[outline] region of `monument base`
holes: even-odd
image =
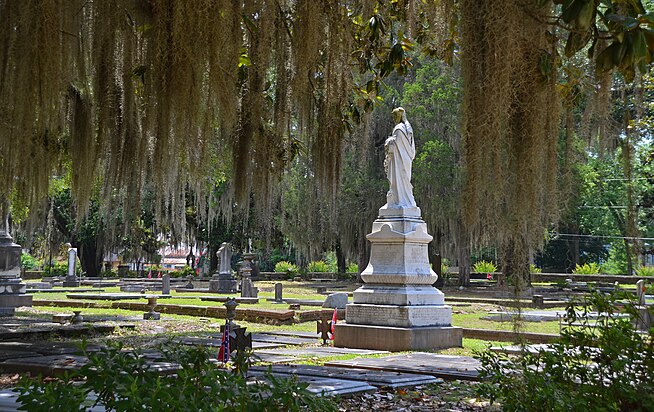
[[[430,350],[462,346],[462,328],[458,327],[448,326],[408,327],[409,328],[383,326],[363,325],[342,323],[335,325],[334,338],[334,346],[361,349],[395,351]]]
[[[78,280],[72,281],[74,280],[65,280],[62,282],[62,286],[65,287],[78,287],[80,286],[80,282]]]
[[[211,279],[209,283],[209,292],[218,293],[233,293],[237,292],[237,281],[233,279]]]
[[[32,306],[32,294],[0,294],[0,316],[13,316],[15,313],[15,308],[23,306],[30,307]]]

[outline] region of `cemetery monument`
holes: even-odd
[[[429,264],[427,245],[433,238],[427,233],[426,224],[421,218],[421,212],[414,199],[411,181],[411,168],[415,153],[415,146],[413,130],[402,107],[392,111],[395,124],[392,134],[385,142],[386,155],[384,164],[390,187],[387,196],[387,203],[379,209],[379,217],[373,223],[372,232],[366,236],[371,243],[371,255],[369,263],[361,275],[365,284],[354,292],[353,303],[346,305],[346,322],[335,325],[334,346],[341,347],[398,351],[444,348],[462,346],[462,328],[451,326],[452,312],[451,307],[444,304],[444,294],[432,286],[438,278]]]
[[[32,306],[32,295],[26,293],[26,284],[22,282],[20,270],[21,254],[21,246],[14,243],[10,233],[8,212],[0,214],[3,217],[0,229],[0,316],[13,316],[15,313],[15,308],[23,306]]]
[[[213,275],[209,283],[209,292],[228,293],[232,293],[237,291],[237,282],[232,274],[231,265],[232,252],[230,243],[223,242],[217,253],[218,259],[219,260],[217,273]]]

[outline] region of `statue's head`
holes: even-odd
[[[396,124],[402,122],[404,117],[405,111],[402,107],[397,107],[392,111],[393,119]]]

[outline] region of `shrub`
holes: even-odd
[[[574,270],[573,271],[574,274],[599,274],[601,270],[601,266],[596,263],[592,262],[593,263],[588,263],[581,265],[577,264]]]
[[[622,291],[615,291],[608,295],[593,291],[581,302],[569,302],[565,317],[567,324],[562,330],[560,340],[534,353],[525,351],[518,358],[496,353],[487,350],[476,354],[482,364],[480,375],[482,382],[478,387],[479,393],[493,402],[500,401],[504,411],[637,411],[654,410],[654,392],[651,387],[654,380],[654,327],[643,335],[635,329],[629,318],[621,317],[619,306],[625,304],[622,310],[634,316],[638,314],[632,294]],[[589,324],[587,318],[579,316],[592,311],[599,312],[597,324]],[[582,326],[571,327],[575,322],[581,322]]]
[[[299,272],[297,266],[287,261],[280,261],[275,264],[274,272],[279,272],[286,273],[290,276],[293,276],[298,274]]]
[[[346,268],[346,273],[353,273],[358,274],[359,272],[358,264],[356,263],[349,263]]]
[[[40,261],[36,258],[27,253],[21,253],[21,268],[24,270],[37,270],[40,266]]]
[[[654,276],[654,267],[650,266],[641,266],[635,270],[635,274],[638,276]]]
[[[495,264],[493,262],[489,261],[479,261],[474,264],[472,268],[472,271],[478,273],[492,273],[497,272],[497,268]]]
[[[310,272],[329,272],[329,268],[327,264],[324,261],[320,260],[318,261],[314,261],[309,263],[306,269]]]
[[[530,264],[530,273],[542,273],[542,269],[533,264]]]
[[[54,410],[77,411],[88,410],[92,405],[87,405],[86,400],[92,392],[97,398],[95,406],[102,406],[109,411],[133,411],[156,410],[185,411],[321,411],[336,411],[335,401],[328,398],[318,397],[307,390],[308,384],[298,382],[296,377],[286,379],[276,378],[269,372],[255,382],[247,379],[247,362],[239,361],[239,366],[232,371],[212,362],[208,348],[178,346],[162,348],[163,361],[179,365],[180,369],[174,374],[164,375],[147,365],[145,359],[138,350],[123,351],[121,346],[115,344],[97,353],[87,353],[89,361],[80,371],[60,379],[46,382],[41,379],[22,378],[15,390],[19,393],[19,400],[25,409],[31,411],[49,411]]]
[[[57,262],[59,261],[53,261],[52,265],[48,265],[44,268],[44,272],[46,276],[59,277],[66,276],[68,267],[67,263]]]

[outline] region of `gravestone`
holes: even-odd
[[[237,282],[232,275],[231,264],[232,252],[230,243],[223,242],[220,248],[217,252],[218,262],[219,260],[217,272],[212,277],[209,283],[209,291],[219,293],[232,293],[237,291]]]
[[[0,224],[4,224],[0,229],[0,316],[13,316],[15,312],[15,307],[26,306],[32,306],[32,295],[26,293],[26,284],[22,282],[20,273],[21,251],[21,246],[14,243],[12,238],[9,233],[9,224],[8,213],[4,213],[4,216],[0,215],[3,220]]]
[[[348,302],[348,292],[336,292],[338,293],[333,293],[327,296],[324,303],[323,303],[322,307],[327,308],[332,308],[345,309]]]
[[[282,302],[283,300],[283,284],[281,283],[276,283],[275,286],[275,296],[274,298],[275,302]]]
[[[68,249],[68,267],[67,274],[65,278],[63,283],[63,287],[76,287],[80,286],[80,282],[76,275],[77,249],[72,247]]]
[[[146,320],[160,320],[160,313],[155,311],[157,304],[157,297],[153,296],[149,296],[148,299],[148,304],[149,312],[145,312],[143,315],[143,319]]]
[[[402,107],[392,111],[396,125],[385,144],[386,153],[385,166],[390,186],[386,204],[380,208],[378,218],[372,223],[372,232],[366,236],[371,243],[370,262],[360,275],[364,284],[353,293],[353,303],[346,305],[346,322],[335,325],[334,346],[350,348],[375,349],[398,351],[435,349],[462,346],[462,328],[451,326],[452,308],[444,304],[444,294],[432,286],[438,277],[431,268],[428,256],[428,244],[434,238],[427,233],[427,225],[421,218],[421,212],[413,197],[411,181],[411,163],[415,155],[415,144],[413,138],[413,130]]]
[[[243,278],[241,282],[241,297],[246,298],[257,298],[258,296],[258,288],[254,287],[252,282],[250,278],[248,276],[247,278]]]
[[[170,275],[167,273],[162,276],[162,295],[166,295],[170,294]]]

